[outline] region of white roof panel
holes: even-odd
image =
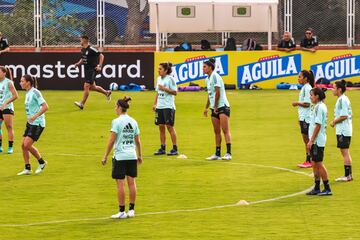
[[[149,0],[149,3],[172,3],[181,4],[200,3],[215,3],[220,4],[224,3],[235,4],[278,4],[279,2],[279,0]]]

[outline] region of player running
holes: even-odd
[[[2,141],[2,124],[4,121],[8,134],[8,154],[12,154],[13,152],[14,132],[13,128],[14,106],[13,102],[18,98],[18,94],[14,86],[12,79],[12,75],[10,69],[5,68],[4,66],[0,66],[0,152],[3,152]]]
[[[104,55],[95,48],[89,45],[89,38],[86,36],[82,36],[80,40],[82,48],[81,50],[82,58],[74,65],[77,67],[84,64],[85,70],[85,78],[83,98],[81,102],[74,102],[74,104],[80,108],[83,109],[86,102],[89,96],[90,90],[99,92],[105,95],[108,101],[112,100],[110,99],[111,92],[110,90],[106,91],[101,87],[96,85],[96,76],[101,70],[104,60]]]
[[[159,126],[161,147],[158,151],[153,154],[157,155],[161,155],[166,154],[166,134],[165,129],[166,127],[172,139],[173,146],[172,150],[166,155],[170,155],[168,156],[178,155],[177,138],[176,132],[174,127],[175,119],[175,103],[174,98],[177,94],[177,86],[175,81],[170,75],[172,71],[172,63],[167,62],[165,63],[160,63],[158,70],[159,76],[157,80],[156,87],[157,94],[156,94],[154,103],[153,110],[156,114],[155,120],[155,124]]]
[[[306,153],[306,159],[304,163],[298,164],[298,167],[305,168],[310,168],[312,167],[311,163],[310,154],[306,146],[309,140],[308,132],[310,120],[310,114],[311,110],[310,107],[311,103],[310,94],[311,89],[314,87],[314,75],[312,71],[302,70],[298,77],[298,82],[303,86],[299,94],[299,98],[298,102],[291,103],[293,107],[298,107],[298,111],[299,123],[302,136],[305,145]]]
[[[128,102],[132,99],[130,98],[126,97],[123,99],[119,99],[116,104],[115,109],[116,113],[119,117],[113,120],[112,123],[110,138],[104,156],[102,160],[102,164],[105,165],[108,157],[113,147],[114,151],[114,155],[112,161],[112,178],[116,181],[118,193],[117,191],[119,206],[119,212],[116,214],[111,216],[111,218],[118,218],[122,219],[135,216],[135,209],[134,211],[136,196],[136,186],[135,179],[137,176],[137,164],[142,164],[142,155],[140,139],[140,133],[137,122],[126,113],[129,108]],[[125,176],[127,181],[129,190],[129,198],[130,204],[128,213],[125,212]]]
[[[335,119],[330,123],[331,127],[336,127],[337,145],[338,149],[339,148],[342,155],[344,159],[344,168],[345,172],[344,176],[336,179],[336,181],[341,182],[348,182],[353,180],[352,173],[352,159],[349,150],[351,140],[352,132],[352,110],[350,101],[348,97],[344,94],[346,91],[346,80],[336,82],[333,90],[333,94],[338,97],[335,107],[334,111],[335,115]]]
[[[208,94],[208,98],[204,112],[204,116],[207,117],[208,115],[208,108],[210,107],[212,113],[211,116],[212,123],[215,135],[216,148],[216,152],[211,156],[205,159],[210,160],[218,160],[222,159],[227,160],[231,160],[231,136],[229,127],[230,111],[230,105],[227,99],[225,89],[224,83],[220,75],[214,71],[215,67],[215,59],[211,58],[204,62],[203,67],[203,72],[207,75],[206,82]],[[221,159],[221,130],[223,131],[227,147],[227,152]]]
[[[48,105],[44,99],[40,91],[36,89],[37,85],[37,81],[36,78],[29,75],[25,75],[20,79],[20,84],[22,89],[26,90],[25,102],[25,106],[27,119],[26,129],[23,137],[22,146],[23,156],[25,164],[25,169],[16,175],[28,175],[32,174],[30,162],[30,152],[38,161],[39,165],[35,172],[36,175],[42,172],[47,164],[47,163],[41,156],[37,148],[33,146],[34,142],[38,141],[45,127],[45,113],[48,109]]]
[[[309,129],[309,140],[307,146],[308,150],[311,155],[311,159],[313,162],[313,170],[315,182],[315,188],[306,194],[310,195],[327,196],[332,195],[329,183],[327,170],[323,163],[324,154],[324,150],[326,142],[326,135],[327,113],[327,108],[323,101],[326,97],[324,92],[320,88],[315,88],[311,90],[311,100],[313,104],[311,108],[311,113]],[[320,192],[320,179],[322,179],[324,186],[324,190]]]

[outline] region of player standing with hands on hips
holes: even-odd
[[[81,50],[82,58],[74,65],[78,68],[81,64],[85,66],[85,75],[84,92],[82,101],[73,103],[82,110],[89,96],[90,90],[99,92],[105,95],[108,101],[112,100],[110,99],[111,92],[110,90],[106,91],[101,87],[96,85],[96,76],[101,70],[104,60],[104,55],[95,48],[89,45],[89,38],[86,36],[82,36],[80,40],[82,48]]]

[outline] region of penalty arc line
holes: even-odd
[[[112,219],[108,217],[100,217],[98,218],[86,218],[78,219],[58,220],[43,222],[39,222],[23,224],[0,224],[0,227],[25,227],[47,225],[60,224],[64,223],[79,222],[93,221],[106,220]],[[163,215],[168,214],[185,213],[207,211],[215,209],[220,209],[232,207],[242,206],[236,203],[234,204],[229,204],[209,207],[193,209],[183,209],[173,210],[154,212],[147,212],[138,214],[135,216]],[[227,164],[236,165],[253,166],[255,167],[270,168],[278,170],[285,171],[298,174],[303,175],[310,177],[310,175],[304,172],[294,170],[275,166],[270,166],[257,164],[245,163],[241,163],[227,162]],[[267,199],[250,202],[249,201],[248,205],[262,204],[260,203],[272,202],[293,197],[304,194],[313,188],[313,186],[309,188],[299,192],[274,198]],[[52,154],[50,155],[67,156],[74,156],[78,157],[91,156],[97,156],[95,155],[90,155],[68,154]],[[199,161],[197,160],[190,160],[188,159],[184,161]],[[149,158],[156,159],[154,157],[145,157]]]

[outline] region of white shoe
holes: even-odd
[[[112,93],[110,89],[107,93],[106,98],[108,102],[111,101],[111,93]]]
[[[37,169],[36,168],[35,174],[38,174],[42,172],[47,164],[47,162],[46,160],[44,164],[40,164]]]
[[[225,157],[222,157],[222,160],[231,160],[232,158],[231,154],[227,153],[223,156]]]
[[[349,182],[353,180],[352,176],[350,174],[349,176],[345,176],[335,179],[336,182]]]
[[[80,102],[74,102],[74,104],[82,110],[84,107],[82,103]]]
[[[23,171],[18,173],[17,175],[19,176],[24,175],[31,175],[32,174],[32,170],[24,169]]]
[[[216,155],[217,154],[213,154],[213,155],[205,159],[208,160],[221,160],[221,157]]]
[[[127,214],[128,217],[131,218],[135,217],[135,211],[133,210],[129,210]]]
[[[125,211],[124,212],[120,212],[116,214],[111,216],[112,219],[123,219],[127,218],[127,215]]]

